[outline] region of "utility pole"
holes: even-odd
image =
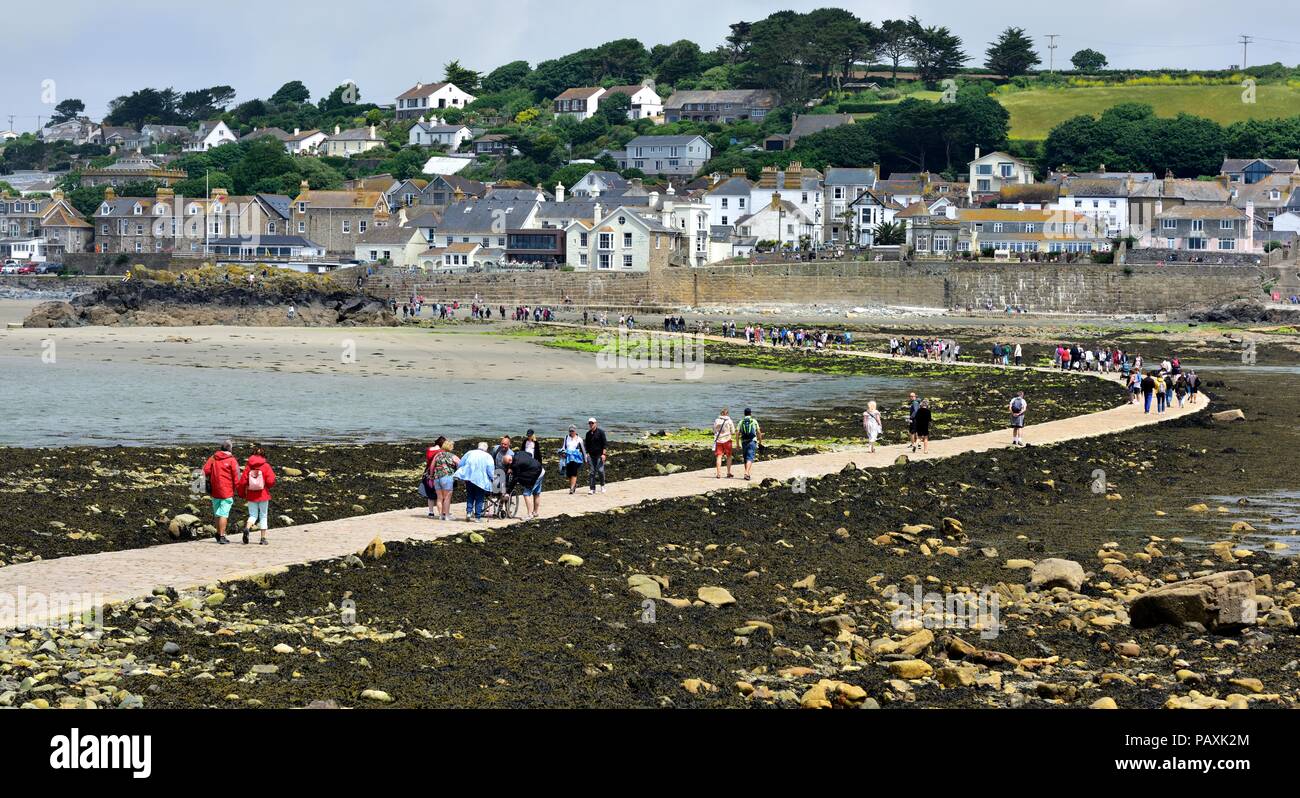
[[[1054,73],[1054,52],[1057,47],[1056,40],[1061,35],[1057,34],[1047,34],[1046,36],[1049,40],[1048,48],[1049,52],[1049,73]]]
[[[1247,65],[1247,49],[1249,44],[1253,42],[1253,36],[1242,34],[1240,37],[1240,42],[1243,47],[1243,55],[1241,68],[1245,69]]]

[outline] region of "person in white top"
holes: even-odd
[[[715,421],[713,427],[714,434],[715,472],[715,478],[722,478],[721,468],[724,456],[726,460],[728,478],[733,478],[732,467],[732,438],[735,432],[735,425],[729,416],[728,408],[723,408],[719,416]]]
[[[882,417],[877,408],[877,403],[873,400],[868,402],[867,409],[863,414],[863,425],[869,441],[869,451],[874,453],[876,442],[879,436],[883,431]]]

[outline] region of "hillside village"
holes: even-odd
[[[852,25],[858,41],[816,70],[795,76],[763,55],[790,17],[737,24],[727,43],[708,54],[689,41],[646,49],[634,40],[621,40],[536,66],[514,61],[484,76],[451,62],[442,81],[417,80],[382,104],[361,103],[359,87],[345,83],[314,105],[300,81],[290,81],[272,97],[228,108],[235,91],[225,86],[185,93],[147,89],[117,98],[102,122],[93,122],[73,100],[34,134],[5,133],[5,163],[30,161],[26,180],[0,176],[0,257],[18,262],[61,262],[70,255],[99,255],[100,270],[145,255],[277,263],[317,271],[352,262],[447,272],[538,268],[637,272],[759,259],[869,258],[1113,261],[1117,247],[1137,259],[1221,263],[1254,262],[1274,249],[1289,254],[1300,231],[1300,162],[1292,145],[1300,117],[1266,121],[1282,134],[1259,146],[1257,129],[1219,128],[1211,145],[1189,137],[1187,150],[1161,159],[1112,145],[1123,125],[1173,125],[1141,108],[1120,106],[1096,117],[1063,120],[1044,143],[1009,140],[1007,113],[991,96],[991,78],[1022,80],[1038,60],[1022,30],[1011,28],[989,49],[988,74],[967,70],[959,37],[911,19],[897,35],[910,37],[887,79],[872,71],[872,58],[897,52],[886,30],[838,10],[831,23]],[[946,79],[954,95],[938,102],[918,98],[922,90]],[[927,73],[927,47],[948,59]],[[1097,52],[1081,64],[1097,72]]]

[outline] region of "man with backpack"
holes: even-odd
[[[220,449],[204,463],[203,472],[206,481],[217,528],[216,542],[222,545],[229,544],[226,531],[230,512],[233,506],[236,487],[240,473],[237,459],[233,454],[233,441],[225,440]]]
[[[758,447],[762,442],[762,432],[761,427],[749,408],[745,408],[742,419],[738,428],[741,438],[744,469],[744,479],[750,482],[752,465],[756,459]]]
[[[1024,392],[1020,391],[1010,402],[1009,407],[1011,417],[1010,421],[1013,438],[1012,442],[1013,446],[1024,446],[1023,433],[1027,408],[1027,403],[1024,397]]]

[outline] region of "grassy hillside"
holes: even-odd
[[[1300,115],[1300,88],[1286,85],[1261,85],[1257,87],[1255,104],[1242,103],[1243,89],[1237,85],[1214,85],[1210,86],[1125,86],[1093,88],[1032,89],[996,95],[1011,114],[1011,139],[1044,139],[1052,127],[1068,118],[1082,114],[1097,114],[1114,105],[1131,102],[1151,105],[1159,116],[1172,116],[1182,112],[1210,118],[1222,124],[1250,119]]]

